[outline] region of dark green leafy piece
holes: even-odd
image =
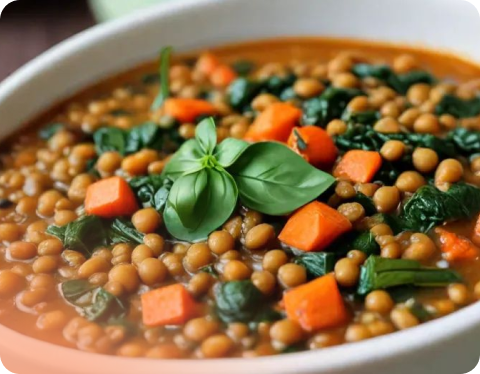
[[[425,233],[435,226],[445,222],[471,218],[480,211],[480,189],[474,186],[462,183],[458,183],[451,186],[447,192],[442,192],[435,187],[430,185],[421,187],[404,206],[401,218],[408,226]]]
[[[336,256],[334,253],[324,252],[311,252],[307,253],[304,253],[294,258],[293,261],[296,264],[301,265],[306,268],[307,274],[309,279],[314,279],[320,277],[329,273],[333,271],[335,264],[336,260]]]
[[[110,127],[103,127],[96,131],[93,136],[97,154],[100,155],[106,152],[113,151],[119,152],[121,155],[125,155],[126,139],[126,132],[118,128]]]
[[[143,124],[135,127],[126,133],[125,153],[128,154],[136,153],[137,152],[144,148],[148,148],[152,149],[161,150],[163,145],[163,141],[162,130],[156,123],[151,122],[147,122]]]
[[[277,76],[273,76],[261,82],[262,87],[262,91],[276,96],[280,96],[283,91],[289,88],[293,85],[296,80],[296,76],[292,74],[283,77]]]
[[[350,100],[357,96],[365,95],[363,92],[357,89],[347,89],[328,87],[320,96],[309,100],[305,101],[303,107],[303,113],[302,122],[306,125],[314,125],[324,127],[333,119],[341,117]]]
[[[396,235],[404,231],[408,231],[414,229],[411,227],[399,217],[394,215],[382,213],[377,213],[372,218],[376,224],[384,223],[388,225],[392,230],[395,236]]]
[[[108,244],[108,235],[103,225],[103,221],[97,216],[84,216],[64,226],[60,227],[53,225],[49,226],[46,232],[59,238],[63,243],[66,248],[80,252],[88,256],[92,254],[95,248]]]
[[[331,245],[331,251],[338,256],[342,256],[346,255],[349,251],[355,249],[365,253],[366,255],[370,255],[379,254],[380,248],[378,244],[375,239],[375,236],[369,231],[353,231],[343,236]]]
[[[354,198],[348,201],[359,203],[364,209],[367,216],[369,216],[373,215],[377,213],[377,210],[374,203],[372,198],[360,192],[357,192]]]
[[[132,189],[144,208],[152,207],[161,213],[164,210],[172,183],[169,179],[161,175],[151,175],[147,176],[143,176],[134,178],[128,183]]]
[[[353,112],[346,110],[342,116],[342,120],[348,123],[355,124],[360,124],[373,126],[381,118],[381,114],[377,111],[369,111],[357,112]]]
[[[421,322],[425,322],[433,318],[433,315],[427,310],[423,304],[413,299],[411,299],[406,302],[406,306],[414,316],[418,318]]]
[[[424,71],[415,71],[403,74],[397,74],[387,65],[373,65],[363,63],[359,64],[356,64],[351,71],[357,76],[361,78],[372,77],[382,81],[399,93],[405,94],[412,85],[419,83],[423,83],[432,84],[436,82],[436,79],[430,74]]]
[[[152,110],[156,110],[160,108],[168,97],[170,93],[169,86],[169,75],[170,61],[172,50],[174,49],[170,46],[163,48],[160,53],[160,67],[159,71],[160,81],[160,91],[154,101],[151,108]]]
[[[448,133],[447,138],[451,140],[455,145],[459,153],[469,157],[470,155],[480,153],[480,131],[473,130],[469,130],[462,127],[458,127]]]
[[[232,65],[233,70],[240,76],[246,76],[250,74],[254,69],[255,67],[255,63],[251,61],[247,60],[239,60],[235,62]]]
[[[13,202],[8,199],[4,198],[0,198],[0,209],[7,209],[13,206],[14,204]]]
[[[296,140],[296,145],[298,149],[298,150],[303,151],[307,150],[308,146],[308,145],[296,128],[293,130]]]
[[[201,268],[200,271],[201,272],[203,272],[209,274],[215,278],[219,279],[219,274],[214,265],[215,264],[211,264]]]
[[[381,289],[387,289],[393,287],[408,285],[423,287],[442,287],[454,283],[462,282],[461,276],[454,271],[446,269],[424,268],[418,261],[398,259],[389,259],[376,256],[370,256],[362,267],[359,284],[357,291],[358,295],[365,295],[374,290]]]
[[[274,215],[281,215],[289,213],[315,199],[333,184],[335,180],[332,176],[313,167],[300,156],[282,144],[270,142],[252,144],[228,170],[236,181],[239,191],[240,199],[245,206],[265,214]]]
[[[262,89],[262,85],[258,82],[245,78],[241,77],[232,82],[228,90],[229,96],[230,105],[235,109],[241,111],[248,107],[253,99],[259,94]]]
[[[448,94],[443,96],[442,100],[438,103],[435,109],[435,114],[439,115],[448,114],[452,115],[457,118],[467,118],[474,117],[480,115],[480,97],[476,97],[471,99],[463,99],[453,95]]]
[[[118,218],[112,221],[109,230],[109,242],[111,245],[121,243],[130,243],[143,244],[144,234],[137,231],[133,225],[130,220]]]
[[[84,317],[91,321],[106,322],[124,317],[127,312],[126,304],[121,300],[108,292],[102,288],[92,286],[87,280],[70,280],[61,284],[61,288],[62,294],[66,301],[79,309]]]
[[[216,312],[221,321],[225,323],[240,322],[246,323],[259,322],[273,318],[277,319],[281,318],[280,314],[274,313],[268,305],[264,295],[256,288],[250,280],[235,281],[218,284],[215,290],[216,308]]]
[[[41,139],[44,140],[48,140],[59,131],[65,128],[65,125],[62,123],[54,123],[49,125],[48,125],[39,130],[38,134]]]

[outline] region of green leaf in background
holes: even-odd
[[[159,70],[160,78],[160,91],[154,101],[150,110],[154,111],[158,109],[163,105],[164,101],[168,98],[170,93],[169,86],[169,75],[170,61],[172,50],[174,49],[170,46],[163,48],[160,53],[160,72]]]
[[[315,199],[332,185],[336,181],[332,176],[315,168],[309,164],[300,156],[282,144],[270,142],[252,144],[228,170],[234,178],[238,186],[241,201],[247,207],[269,215],[282,215],[287,214]]]
[[[249,146],[247,142],[233,138],[227,138],[220,143],[217,147],[214,155],[219,165],[223,167],[223,168],[227,168],[237,161],[237,160]]]
[[[210,117],[203,120],[197,125],[196,130],[196,137],[195,135],[196,140],[200,146],[204,154],[212,155],[217,143],[217,136],[215,123],[212,117]]]
[[[314,125],[324,127],[333,119],[341,117],[350,100],[359,95],[365,95],[363,92],[357,89],[349,89],[329,87],[319,96],[305,101],[303,108],[303,115],[302,120],[304,125]]]
[[[167,229],[173,236],[179,239],[187,241],[198,241],[206,239],[210,233],[222,225],[230,216],[233,212],[237,204],[238,192],[235,182],[231,176],[226,172],[211,168],[207,168],[199,172],[206,175],[206,184],[200,194],[196,195],[196,199],[188,199],[192,205],[189,210],[183,205],[181,212],[177,211],[178,201],[181,201],[183,195],[192,194],[192,187],[190,184],[181,182],[182,177],[174,183],[167,204],[164,214],[164,218]],[[186,221],[190,227],[185,227],[182,221]],[[179,214],[184,214],[181,219]]]
[[[62,123],[53,123],[39,130],[38,134],[41,139],[44,140],[48,140],[59,131],[65,128],[65,125]]]
[[[474,117],[480,115],[480,97],[476,97],[471,99],[463,99],[453,95],[448,94],[443,96],[442,100],[438,103],[435,109],[435,114],[439,115],[448,114],[452,115],[457,118],[467,118]]]
[[[126,155],[126,140],[125,131],[118,128],[110,127],[104,127],[99,129],[95,132],[93,136],[97,154],[100,155],[106,152],[115,151],[122,155]]]
[[[254,69],[255,67],[255,63],[251,61],[247,60],[241,60],[234,62],[232,65],[232,67],[236,73],[240,76],[246,76],[250,74]]]

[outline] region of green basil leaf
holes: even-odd
[[[315,168],[309,164],[300,156],[282,144],[271,142],[264,142],[251,145],[228,170],[232,175],[237,183],[242,203],[247,207],[269,215],[282,215],[287,214],[315,199],[332,185],[336,181],[332,176]]]
[[[202,193],[198,196],[198,200],[193,211],[193,217],[180,217],[173,203],[175,200],[175,196],[169,198],[164,214],[164,218],[167,229],[170,234],[179,239],[191,242],[205,240],[208,235],[224,223],[230,216],[233,212],[236,206],[238,195],[237,187],[234,180],[231,175],[224,171],[208,168],[204,171],[207,175],[207,184]],[[185,227],[182,222],[185,220],[189,222],[195,222],[195,227]],[[172,188],[173,191],[177,182],[175,182]]]
[[[209,117],[201,121],[198,125],[196,129],[196,139],[204,153],[209,155],[213,154],[217,141],[216,127],[213,118]]]
[[[156,110],[162,106],[164,101],[168,98],[169,94],[169,78],[170,58],[173,48],[169,46],[162,49],[160,53],[160,85],[161,83],[160,91],[153,103],[151,109]]]
[[[184,143],[168,162],[162,174],[163,176],[167,177],[173,181],[177,180],[179,177],[186,173],[191,173],[203,169],[202,161],[201,160],[204,154],[198,143],[194,138]]]
[[[175,209],[183,225],[187,228],[194,228],[199,223],[195,214],[197,204],[201,202],[201,198],[208,184],[208,173],[206,169],[204,169],[197,172],[184,175],[177,180],[173,185],[169,195],[168,201]]]
[[[225,168],[231,166],[243,153],[247,149],[249,145],[247,142],[238,139],[232,138],[227,138],[220,143],[216,148],[214,156],[217,160],[218,164]]]

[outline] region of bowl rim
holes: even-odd
[[[330,370],[352,368],[364,364],[404,355],[423,348],[433,343],[446,341],[453,337],[466,333],[474,327],[480,326],[480,303],[476,303],[452,314],[410,329],[352,344],[346,344],[325,349],[251,359],[243,358],[232,358],[200,361],[196,360],[157,360],[166,371],[189,370],[200,372],[207,367],[215,372],[225,369],[225,363],[230,369],[231,374],[248,372],[262,372],[262,368],[270,368],[275,364],[280,373],[304,373],[316,368]],[[26,64],[0,83],[0,104],[20,87],[26,85],[30,79],[66,57],[80,53],[91,46],[108,39],[119,33],[127,31],[144,22],[165,18],[191,8],[201,11],[205,7],[224,2],[232,2],[240,0],[184,0],[175,2],[168,2],[137,11],[131,15],[90,28],[58,44]],[[41,352],[49,357],[61,354],[68,361],[78,362],[83,359],[92,361],[106,368],[113,364],[120,364],[135,371],[141,363],[153,364],[151,359],[139,358],[135,359],[89,353],[56,345],[26,336],[0,324],[0,334],[4,342],[21,339],[27,346],[36,347],[31,353]],[[256,0],[242,0],[254,2]]]

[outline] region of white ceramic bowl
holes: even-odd
[[[28,64],[0,85],[0,124],[2,137],[57,101],[100,79],[154,57],[162,45],[172,45],[179,51],[251,39],[283,36],[316,35],[332,35],[421,44],[436,48],[449,49],[469,56],[480,61],[480,26],[478,13],[474,6],[462,0],[189,0],[172,2],[143,11],[115,22],[96,27],[61,44]],[[351,374],[387,373],[392,374],[416,373],[459,374],[472,370],[479,360],[480,304],[476,304],[448,316],[413,329],[366,341],[322,350],[250,360],[234,359],[207,361],[161,361],[138,359],[128,359],[90,354],[51,345],[24,336],[0,326],[0,355],[7,368],[17,373],[122,374],[140,373],[231,374]]]

